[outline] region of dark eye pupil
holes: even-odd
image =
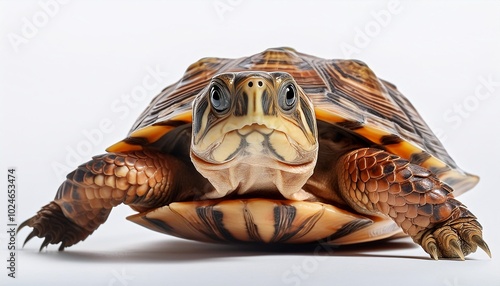
[[[221,105],[221,101],[220,92],[219,88],[215,87],[212,87],[211,93],[212,105],[216,108],[220,106]]]
[[[292,106],[295,102],[295,91],[291,85],[289,85],[288,87],[287,85],[286,92],[285,102],[288,106]]]
[[[217,85],[213,85],[210,89],[210,100],[212,108],[218,113],[222,114],[223,113],[228,110],[229,106],[230,108],[230,103],[226,93],[224,91],[221,87]]]

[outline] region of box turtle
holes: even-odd
[[[380,79],[362,62],[355,60],[328,60],[304,54],[289,48],[273,48],[252,56],[235,59],[205,58],[191,65],[180,80],[164,89],[141,114],[126,138],[108,148],[107,153],[94,157],[69,174],[58,190],[55,199],[21,225],[34,228],[25,241],[35,236],[45,238],[40,249],[50,244],[59,244],[61,250],[85,239],[106,220],[112,208],[123,203],[139,212],[127,219],[153,230],[188,239],[213,242],[298,243],[322,242],[339,245],[379,240],[403,233],[408,235],[433,258],[463,258],[480,247],[490,256],[489,248],[482,237],[482,228],[474,215],[454,197],[476,186],[479,177],[461,171],[412,105],[391,83]]]

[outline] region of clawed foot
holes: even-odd
[[[458,258],[465,261],[465,256],[476,251],[478,246],[486,252],[491,257],[490,249],[482,237],[482,226],[474,219],[467,218],[462,218],[441,226],[425,231],[421,238],[420,243],[425,251],[430,254],[433,259],[437,260],[440,258]]]
[[[36,215],[22,223],[19,227],[18,232],[24,227],[27,226],[34,228],[33,229],[24,242],[23,246],[31,239],[36,236],[41,238],[45,238],[40,248],[40,251],[49,244],[56,244],[61,243],[59,250],[60,251],[64,250],[64,248],[75,244],[80,241],[84,240],[91,232],[77,225],[65,217],[60,207],[56,203],[51,202],[40,210]]]

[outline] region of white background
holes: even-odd
[[[188,65],[205,56],[238,57],[254,54],[274,46],[291,46],[299,51],[327,58],[357,58],[366,62],[379,76],[392,82],[413,102],[434,130],[438,132],[449,152],[463,169],[481,176],[480,185],[460,198],[478,217],[484,228],[484,235],[493,253],[492,260],[480,251],[469,256],[467,261],[433,261],[408,239],[382,243],[325,250],[319,253],[313,249],[265,249],[205,244],[173,238],[147,230],[125,220],[133,211],[125,206],[116,208],[106,223],[87,240],[60,253],[54,245],[39,253],[38,248],[42,240],[35,238],[18,252],[17,279],[7,278],[6,262],[0,263],[0,280],[2,285],[80,285],[146,285],[151,282],[174,285],[356,285],[369,283],[375,285],[500,285],[499,177],[500,63],[500,4],[493,1],[396,2],[395,9],[386,1],[263,1],[237,0],[191,1],[72,1],[43,9],[48,0],[34,1],[0,1],[0,106],[1,110],[0,171],[6,175],[8,167],[17,167],[18,195],[17,221],[24,221],[52,199],[65,173],[125,136],[135,119],[161,89],[179,78]],[[1,261],[7,260],[6,197],[7,183],[4,178],[0,200]],[[157,70],[158,81],[144,87],[143,80],[152,70]],[[19,247],[29,232],[23,229],[18,236]],[[101,124],[109,124],[99,135],[95,135]],[[146,96],[136,93],[142,89],[148,91]],[[85,134],[95,134],[91,141]]]

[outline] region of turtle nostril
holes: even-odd
[[[249,83],[248,81],[248,86],[251,87],[253,86],[253,82],[251,80]]]
[[[263,84],[262,81],[258,81],[259,88],[260,86],[261,88]]]

